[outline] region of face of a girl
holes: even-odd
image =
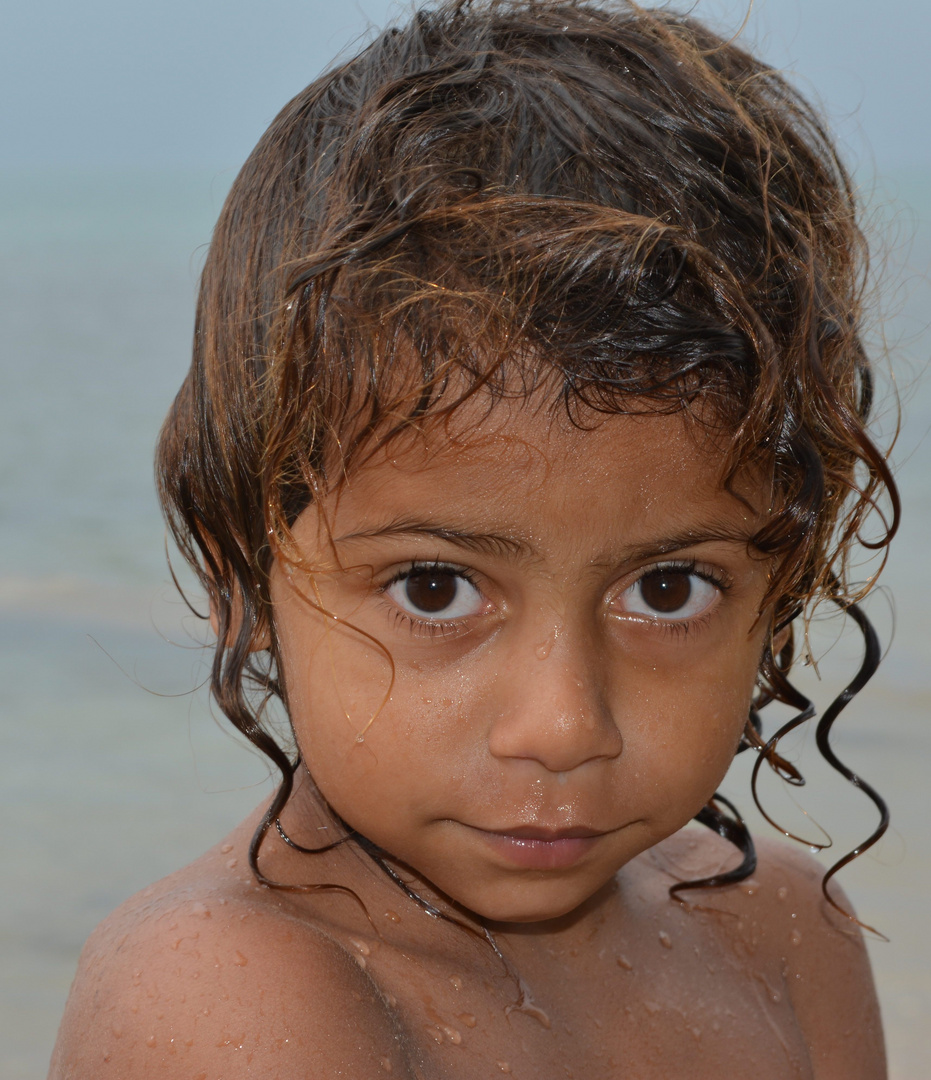
[[[593,428],[581,431],[566,418],[505,401],[477,421],[456,413],[450,429],[426,430],[383,449],[322,504],[326,525],[312,505],[293,528],[303,563],[290,569],[280,560],[272,573],[272,599],[291,717],[303,758],[328,802],[348,823],[466,908],[499,922],[544,920],[568,913],[606,884],[624,863],[683,826],[712,795],[729,765],[745,723],[770,620],[758,616],[770,568],[745,543],[759,525],[760,485],[738,476],[739,499],[721,489],[722,454],[679,416],[589,416]]]

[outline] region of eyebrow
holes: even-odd
[[[496,533],[486,533],[439,525],[417,520],[405,519],[393,521],[385,525],[346,534],[335,539],[336,544],[361,540],[385,538],[400,538],[408,536],[432,538],[451,543],[464,549],[489,554],[502,554],[528,556],[532,554],[531,546],[519,538]]]
[[[346,534],[335,539],[336,544],[368,539],[415,537],[431,538],[447,542],[464,549],[487,554],[532,557],[535,553],[531,545],[521,538],[493,532],[480,532],[416,520],[406,519]],[[719,522],[684,530],[624,549],[603,561],[640,562],[687,548],[711,542],[752,545],[752,535],[736,532],[733,526]],[[593,560],[593,565],[599,564],[602,559]]]

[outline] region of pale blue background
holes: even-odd
[[[188,693],[204,676],[201,652],[186,647],[197,628],[173,599],[164,567],[163,533],[151,485],[151,452],[157,428],[187,365],[196,274],[224,193],[243,159],[280,106],[358,35],[402,8],[373,0],[353,5],[331,0],[162,0],[158,2],[35,0],[0,4],[0,470],[0,811],[4,834],[0,897],[0,1075],[13,1080],[42,1077],[81,943],[95,923],[127,895],[201,852],[259,800],[266,769],[220,732],[202,694]],[[894,939],[872,948],[889,1036],[892,1077],[904,1080],[930,1075],[931,952],[925,914],[931,875],[927,796],[931,583],[926,552],[931,520],[931,394],[928,383],[931,241],[931,6],[917,0],[880,5],[864,0],[758,0],[743,38],[822,101],[870,205],[890,207],[873,211],[891,356],[905,406],[905,426],[897,451],[908,516],[887,577],[897,601],[897,642],[880,676],[844,722],[841,749],[891,800],[896,828],[878,854],[844,873],[845,882],[864,916]],[[870,830],[870,814],[854,794],[806,764],[812,782],[805,806],[845,844]],[[735,0],[699,0],[697,12],[736,32],[746,7]],[[843,642],[824,663],[826,685],[846,672]],[[883,378],[881,420],[888,432],[894,423],[891,376]],[[873,610],[888,638],[892,623],[888,594],[880,593]],[[749,803],[740,769],[727,788],[742,807]]]
[[[0,7],[5,48],[0,73],[0,163],[5,167],[190,167],[223,170],[237,167],[279,107],[371,22],[379,25],[406,7],[380,0],[343,3],[331,0],[162,0],[158,4],[115,0],[35,0]],[[843,125],[848,133],[861,124],[883,169],[931,165],[927,115],[931,92],[931,7],[920,0],[894,0],[881,6],[870,0],[756,0],[746,34],[774,64],[789,67],[817,88],[835,118],[859,111],[855,122]],[[696,12],[737,30],[749,4],[736,0],[698,0]]]

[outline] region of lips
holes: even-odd
[[[538,826],[518,826],[502,830],[475,829],[490,849],[511,865],[525,869],[544,870],[566,869],[577,863],[596,846],[598,840],[606,833],[585,827],[551,828]]]
[[[573,839],[590,838],[603,835],[603,831],[584,827],[575,827],[563,828],[535,825],[510,827],[502,829],[480,830],[497,835],[519,839],[536,840],[547,842],[554,842],[565,839]]]

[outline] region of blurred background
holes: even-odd
[[[206,674],[200,625],[175,597],[166,568],[165,537],[154,495],[150,457],[158,426],[187,367],[196,280],[216,215],[235,172],[278,109],[342,50],[351,50],[407,8],[380,0],[351,4],[320,0],[161,0],[157,5],[110,0],[1,2],[5,57],[0,72],[0,795],[4,838],[0,896],[0,1074],[11,1080],[43,1078],[82,940],[123,898],[202,852],[253,807],[269,788],[266,766],[224,732],[200,687]],[[871,940],[894,1080],[931,1076],[931,938],[926,923],[931,882],[931,828],[928,824],[931,592],[925,539],[931,530],[931,388],[926,374],[931,348],[931,123],[930,7],[919,0],[895,0],[879,14],[870,0],[756,0],[741,37],[821,103],[853,169],[875,241],[876,316],[873,339],[880,370],[879,430],[892,438],[899,395],[904,423],[894,453],[906,506],[903,531],[870,609],[892,647],[880,674],[838,723],[837,748],[890,800],[894,827],[884,842],[841,876],[862,917],[892,940]],[[817,765],[815,749],[802,737],[791,749],[810,782],[794,800],[774,782],[764,785],[766,797],[786,822],[816,839],[820,823],[844,851],[873,828],[873,812],[861,795]],[[813,695],[825,702],[856,666],[856,644],[828,621],[813,630],[820,675],[803,673]],[[697,0],[694,11],[729,34],[742,30],[746,0]],[[747,761],[739,759],[725,790],[746,808]]]

